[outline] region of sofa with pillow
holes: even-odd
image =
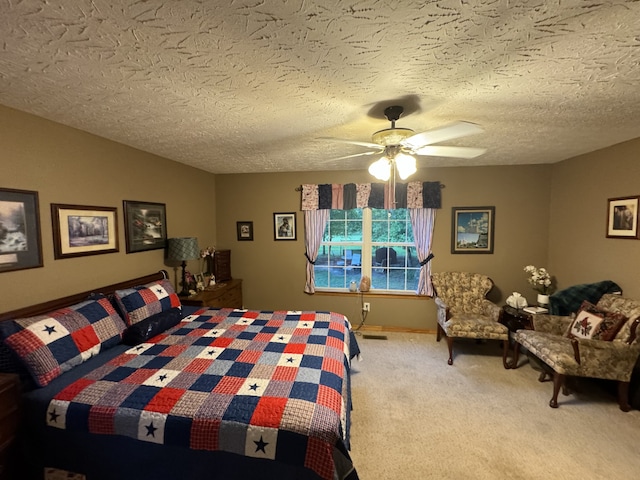
[[[549,403],[552,408],[558,408],[557,398],[561,387],[566,395],[565,381],[566,377],[577,376],[618,381],[618,401],[621,410],[628,411],[632,408],[629,402],[629,387],[632,374],[640,353],[640,342],[637,331],[640,320],[640,302],[615,294],[604,294],[595,305],[585,300],[575,315],[569,316],[546,315],[542,314],[534,316],[534,330],[519,330],[515,333],[514,368],[518,365],[519,344],[543,362],[543,373],[540,377],[540,381],[544,380],[547,373],[553,377],[553,395]]]

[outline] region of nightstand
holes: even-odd
[[[181,303],[188,306],[210,307],[215,308],[237,308],[239,309],[243,307],[242,290],[242,280],[238,279],[233,279],[226,281],[217,283],[213,286],[207,288],[194,295],[187,297],[180,297]]]
[[[507,305],[502,307],[500,315],[499,322],[507,327],[511,333],[519,329],[525,329],[532,330],[534,329],[533,322],[533,314],[526,312],[522,309],[517,309]]]
[[[18,427],[19,421],[20,384],[18,375],[0,373],[0,479],[3,480],[13,478],[12,472],[16,465],[10,465],[10,461],[17,456],[12,452],[13,441]]]

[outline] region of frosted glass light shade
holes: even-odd
[[[401,153],[396,156],[395,161],[399,177],[403,180],[407,179],[411,175],[417,171],[416,166],[416,159],[412,156],[405,154]]]
[[[383,181],[387,181],[390,177],[391,171],[391,162],[385,157],[383,157],[378,160],[370,165],[369,170],[368,168],[369,173],[378,179]]]

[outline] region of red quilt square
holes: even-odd
[[[214,419],[198,418],[196,417],[193,421],[191,426],[190,447],[191,449],[200,450],[206,450],[213,451],[219,449],[219,432],[221,421],[220,419]]]
[[[256,311],[248,311],[244,313],[242,317],[245,318],[255,319],[256,318],[259,316],[260,312]]]
[[[300,315],[300,321],[315,321],[316,317],[316,314],[313,312],[305,312]]]
[[[95,381],[81,378],[65,388],[59,393],[54,397],[59,400],[68,401],[72,400],[81,392],[86,388],[94,383]]]
[[[91,406],[89,417],[89,423],[88,427],[90,433],[101,434],[114,434],[114,416],[117,410],[115,407],[111,407],[98,405]]]
[[[304,354],[305,348],[306,348],[306,344],[300,343],[291,343],[287,344],[284,350],[285,353],[293,353]]]
[[[188,372],[195,373],[204,373],[210,366],[214,361],[209,359],[196,358],[187,365],[182,371]]]
[[[177,345],[172,345],[167,347],[164,351],[159,354],[162,356],[167,356],[172,357],[174,358],[178,356],[188,348],[188,345],[183,345],[175,344]]]
[[[82,328],[71,333],[71,337],[78,348],[80,352],[84,352],[92,348],[101,343],[92,325],[87,326]]]
[[[332,447],[323,441],[311,436],[308,440],[305,462],[305,466],[315,471],[320,477],[320,478],[327,479],[333,478],[333,473],[334,461],[332,457]]]
[[[168,387],[164,387],[152,398],[144,408],[144,410],[166,414],[170,413],[174,406],[180,399],[186,390]]]
[[[324,385],[320,385],[318,390],[317,401],[318,404],[323,405],[329,408],[339,414],[342,408],[342,398],[339,392],[331,388]]]
[[[288,400],[284,398],[262,397],[259,401],[255,409],[250,422],[252,425],[256,425],[273,428],[278,428]]]
[[[237,394],[237,393],[244,383],[246,379],[244,378],[224,376],[221,380],[212,391],[215,393],[231,394],[233,395]]]
[[[234,338],[222,337],[217,337],[219,338],[215,338],[215,340],[210,344],[213,346],[224,348],[228,347],[234,340]]]
[[[298,369],[293,367],[277,366],[273,374],[272,379],[274,380],[287,381],[291,381],[291,382],[295,381],[296,377],[298,373]]]
[[[244,350],[238,357],[236,361],[245,363],[256,364],[263,353],[262,351],[252,350]]]
[[[324,370],[335,374],[342,378],[344,370],[344,366],[343,366],[342,362],[336,360],[331,358],[324,358],[322,368]]]
[[[154,375],[158,371],[154,369],[148,369],[140,368],[135,370],[132,374],[122,380],[123,383],[127,383],[132,384],[139,385],[143,384],[145,380]]]

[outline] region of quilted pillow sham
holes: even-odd
[[[180,308],[175,307],[159,313],[140,321],[129,327],[125,330],[122,336],[122,340],[124,344],[133,346],[142,343],[176,325],[182,320],[182,313]]]
[[[72,306],[53,311],[47,314],[1,322],[0,333],[6,346],[13,351],[25,366],[38,386],[43,387],[63,373],[84,362],[101,351],[120,343],[122,333],[126,327],[123,321],[107,298],[102,296]]]
[[[169,280],[164,279],[144,285],[116,291],[114,295],[116,302],[127,325],[130,326],[143,320],[151,316],[175,307],[181,308],[181,303]]]
[[[626,316],[620,313],[609,312],[601,309],[587,301],[584,300],[569,328],[567,335],[570,338],[575,338],[594,339],[606,341],[612,341],[620,329],[627,320]]]

